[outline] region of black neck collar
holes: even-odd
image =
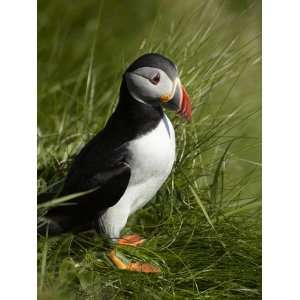
[[[134,136],[142,135],[156,128],[159,123],[163,117],[163,110],[161,106],[153,106],[146,104],[140,102],[132,98],[128,90],[124,79],[123,79],[120,90],[120,95],[118,104],[114,115],[123,125],[128,127],[128,128]]]

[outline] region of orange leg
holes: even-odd
[[[127,235],[120,238],[117,243],[119,244],[117,245],[125,245],[135,247],[142,245],[144,243],[145,239],[144,239],[140,236],[137,234],[133,234],[131,235]]]
[[[160,271],[160,269],[148,263],[136,262],[132,262],[126,263],[124,262],[116,255],[115,250],[113,250],[109,252],[108,255],[111,260],[115,265],[118,269],[131,271],[147,273],[159,273]]]

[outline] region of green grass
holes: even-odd
[[[49,2],[39,1],[38,17],[38,188],[40,192],[46,191],[63,179],[73,158],[88,140],[105,125],[116,104],[122,73],[130,62],[139,55],[152,51],[159,52],[171,58],[179,67],[182,81],[186,86],[192,99],[193,119],[190,124],[184,123],[172,113],[168,113],[176,129],[177,143],[177,161],[170,177],[152,201],[130,218],[124,233],[137,232],[147,239],[145,245],[137,249],[118,249],[119,253],[128,259],[154,262],[164,271],[158,275],[146,275],[116,270],[105,255],[103,240],[92,232],[77,235],[69,234],[50,238],[40,237],[38,241],[38,299],[261,299],[260,124],[260,3],[251,1],[207,1],[97,1],[93,0],[70,3],[69,1],[55,0]],[[40,208],[38,214],[42,214],[45,208]]]

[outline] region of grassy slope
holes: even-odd
[[[69,1],[39,1],[38,33],[39,37],[38,60],[39,83],[38,132],[38,185],[40,191],[45,191],[64,177],[72,158],[89,139],[104,125],[115,106],[122,73],[129,62],[140,54],[150,51],[157,51],[170,57],[178,64],[183,82],[191,95],[193,106],[193,123],[184,124],[170,113],[177,135],[177,161],[171,176],[152,202],[131,218],[124,232],[137,232],[147,238],[145,246],[138,249],[119,249],[119,253],[130,259],[146,260],[158,264],[163,270],[162,274],[154,276],[124,272],[115,269],[105,255],[101,239],[90,233],[75,236],[70,234],[49,239],[40,238],[38,244],[38,259],[39,299],[260,299],[261,289],[260,162],[260,48],[259,44],[260,8],[259,3],[247,5],[247,1],[240,1],[239,7],[233,6],[234,1],[198,1],[172,2],[172,7],[165,1],[100,2],[95,0],[74,2],[71,7]]]

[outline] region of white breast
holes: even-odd
[[[171,171],[175,158],[175,136],[173,126],[165,114],[164,117],[155,129],[148,133],[129,143],[130,158],[129,162],[131,169],[131,177],[127,188],[124,194],[117,204],[107,210],[102,216],[100,222],[105,231],[111,238],[115,238],[119,237],[120,232],[126,224],[128,217],[138,209],[144,206],[156,193],[167,178]]]

